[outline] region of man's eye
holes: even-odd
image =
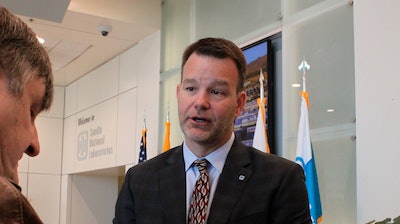
[[[188,91],[194,91],[194,87],[186,87],[185,89]]]
[[[223,93],[223,91],[215,89],[216,90],[211,90],[211,94],[216,95],[222,95]]]

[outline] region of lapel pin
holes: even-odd
[[[240,181],[242,181],[246,178],[245,177],[244,175],[240,175],[239,178]]]

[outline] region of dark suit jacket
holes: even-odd
[[[260,223],[267,224],[296,224],[311,223],[304,173],[301,167],[296,163],[274,155],[262,153],[256,149],[246,146],[235,139],[222,171],[211,206],[208,220],[208,224],[237,223],[255,224]],[[114,224],[136,223],[141,224],[184,224],[186,219],[186,176],[184,168],[183,150],[182,146],[178,146],[144,163],[139,164],[129,169],[117,200],[115,213]]]

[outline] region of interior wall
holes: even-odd
[[[114,216],[114,207],[118,192],[116,191],[118,183],[118,176],[94,175],[81,175],[77,174],[72,176],[71,203],[71,214],[70,223],[86,223],[107,224],[112,223],[112,219]]]
[[[69,174],[128,165],[137,163],[142,129],[146,126],[147,130],[148,150],[148,159],[158,154],[157,142],[158,136],[158,125],[159,65],[157,61],[159,57],[160,42],[160,34],[158,32],[143,40],[137,45],[94,70],[70,85],[66,87],[66,113],[64,135],[64,143],[63,174]]]
[[[290,16],[284,24],[282,33],[283,43],[283,84],[282,89],[284,129],[283,156],[295,161],[296,154],[300,101],[300,92],[304,86],[309,95],[309,122],[320,191],[323,214],[322,218],[324,223],[341,224],[356,223],[356,160],[355,156],[356,150],[356,143],[354,139],[356,129],[355,118],[354,49],[353,22],[353,7],[346,2],[331,4],[324,3],[314,4],[311,8],[303,9]],[[304,84],[302,78],[302,72],[297,68],[304,58],[311,67],[306,72]],[[295,83],[301,84],[300,88],[291,87]],[[331,108],[335,112],[327,112]]]
[[[176,90],[177,86],[180,82],[181,78],[180,70],[175,70],[168,74],[163,74],[164,76],[160,84],[160,112],[159,110],[160,122],[159,127],[160,133],[159,140],[160,138],[159,145],[159,149],[163,149],[163,141],[162,141],[165,137],[166,128],[164,123],[166,122],[168,114],[169,115],[170,129],[170,144],[171,148],[182,144],[184,137],[181,131],[178,118],[177,107],[178,107],[176,97]],[[168,78],[164,77],[168,75]]]
[[[400,136],[400,93],[398,85],[400,81],[399,73],[400,69],[399,57],[400,45],[399,41],[400,37],[399,15],[400,2],[395,0],[380,1],[368,0],[354,2],[355,63],[357,122],[357,223],[366,223],[373,220],[379,221],[388,218],[397,218],[400,214],[399,202],[400,196],[400,180],[398,176],[400,169],[398,162],[400,155],[398,140]]]
[[[156,32],[143,40],[137,45],[92,71],[66,88],[66,113],[64,135],[63,162],[63,174],[72,176],[62,178],[62,201],[67,204],[64,209],[61,223],[110,223],[114,215],[114,209],[119,189],[120,176],[125,175],[125,166],[137,164],[139,155],[141,134],[142,128],[147,127],[147,159],[151,158],[158,154],[158,136],[159,78],[160,32]]]
[[[160,32],[156,32],[138,43],[130,49],[95,69],[66,87],[56,87],[54,103],[50,111],[41,113],[36,121],[37,125],[41,147],[41,152],[39,156],[34,158],[23,157],[20,163],[19,171],[23,192],[45,223],[59,223],[63,224],[78,223],[111,223],[114,215],[114,209],[118,192],[119,178],[125,174],[125,167],[137,164],[139,155],[141,133],[145,119],[148,131],[147,138],[147,155],[148,159],[157,155],[159,151],[158,147],[159,85]]]

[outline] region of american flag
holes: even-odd
[[[146,143],[146,137],[147,129],[143,129],[142,131],[142,135],[140,145],[139,159],[138,162],[139,163],[143,162],[147,160],[147,156]]]

